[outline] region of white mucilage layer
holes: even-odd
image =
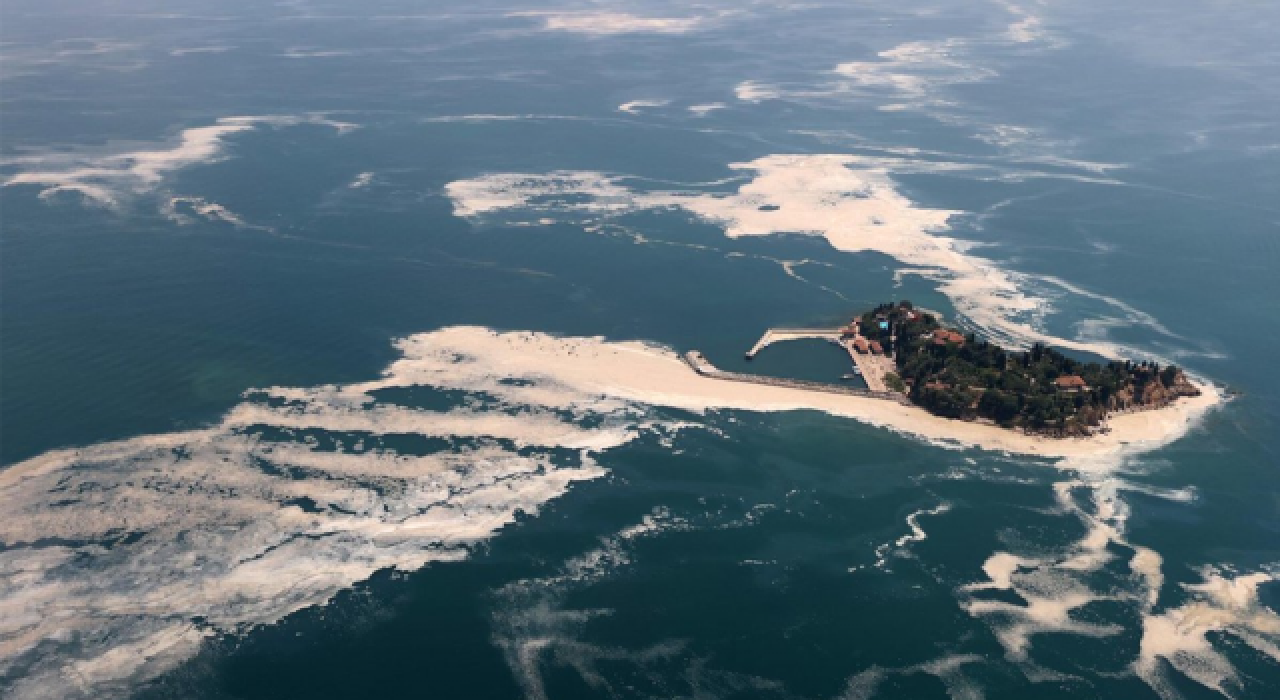
[[[890,175],[894,173],[960,172],[1011,179],[1078,176],[1051,172],[909,158],[839,154],[775,155],[729,166],[749,178],[733,192],[704,191],[711,183],[692,184],[679,191],[641,190],[627,186],[635,178],[590,171],[559,171],[543,174],[499,173],[453,182],[445,186],[457,216],[474,219],[501,214],[515,221],[548,222],[567,218],[587,223],[644,210],[674,209],[687,211],[704,220],[722,226],[727,237],[797,234],[823,236],[839,252],[884,254],[905,265],[897,273],[919,275],[937,283],[941,292],[948,296],[961,316],[993,341],[1012,347],[1026,347],[1036,341],[1113,358],[1136,355],[1136,350],[1104,339],[1104,325],[1140,324],[1165,335],[1171,335],[1151,317],[1119,301],[1078,288],[1054,277],[1035,277],[1007,269],[973,253],[975,243],[945,235],[951,219],[965,212],[920,207],[901,193]],[[1033,322],[1050,311],[1049,291],[1073,294],[1102,304],[1116,316],[1091,325],[1073,339],[1051,335]]]
[[[1081,538],[1055,551],[1021,555],[1005,551],[994,552],[982,566],[987,579],[960,588],[961,606],[971,615],[988,623],[1004,648],[1007,660],[1019,665],[1031,680],[1052,680],[1059,674],[1037,665],[1032,649],[1038,635],[1065,634],[1111,638],[1126,631],[1121,625],[1088,622],[1079,611],[1102,600],[1132,606],[1142,620],[1140,649],[1128,669],[1148,684],[1160,697],[1170,700],[1182,697],[1166,666],[1228,697],[1234,697],[1230,685],[1240,681],[1235,666],[1209,638],[1210,633],[1226,633],[1280,663],[1280,616],[1258,602],[1258,586],[1278,580],[1274,572],[1261,571],[1243,575],[1226,574],[1210,566],[1200,572],[1205,583],[1181,585],[1187,600],[1175,606],[1163,601],[1164,561],[1158,552],[1128,540],[1125,531],[1129,511],[1121,493],[1129,489],[1170,501],[1185,502],[1190,496],[1184,490],[1161,490],[1098,474],[1054,485],[1061,513],[1077,517],[1086,530]],[[1128,573],[1129,586],[1110,587],[1096,583],[1098,575],[1111,566]],[[1017,594],[1020,604],[981,597],[983,591],[1009,591]],[[1085,492],[1087,503],[1082,504],[1073,492]],[[1107,460],[1114,466],[1123,466],[1119,460]]]
[[[721,408],[761,411],[820,410],[934,440],[1079,460],[1162,444],[1181,434],[1218,399],[1214,391],[1172,409],[1122,416],[1105,439],[1054,441],[937,417],[893,402],[712,379],[696,375],[671,350],[647,344],[457,327],[411,336],[397,342],[402,355],[378,380],[352,385],[258,390],[209,429],[142,437],[80,449],[55,451],[15,465],[0,475],[0,495],[10,515],[0,527],[0,670],[14,677],[13,697],[99,697],[119,694],[193,655],[206,634],[273,622],[298,609],[320,603],[382,568],[416,569],[430,562],[463,558],[470,547],[567,490],[573,482],[603,475],[591,454],[625,444],[642,430],[678,428],[682,424],[648,419],[644,404],[698,411]],[[469,392],[473,397],[465,406],[438,413],[386,402],[385,393],[416,386]],[[406,436],[443,438],[451,447],[423,454],[398,452],[389,441]],[[597,427],[583,427],[575,418],[589,416]]]
[[[541,20],[541,30],[604,37],[629,34],[644,34],[675,35],[693,31],[703,26],[707,19],[701,16],[671,17],[660,17],[640,16],[623,12],[595,11],[567,12],[561,11],[523,11],[510,13],[510,17],[526,17]]]
[[[378,380],[356,385],[257,391],[211,428],[136,438],[40,455],[0,472],[0,496],[8,514],[0,530],[0,669],[12,698],[118,697],[196,653],[205,636],[274,622],[296,610],[320,603],[381,569],[415,570],[431,562],[466,558],[469,548],[567,491],[574,482],[604,475],[591,454],[627,443],[648,424],[625,401],[569,394],[549,383],[523,389],[521,396],[545,403],[495,403],[485,395],[468,399],[468,407],[436,412],[387,403],[377,392],[413,386],[457,387],[463,375],[467,391],[500,388],[498,374],[461,371],[448,382],[432,381],[469,362],[447,343],[418,338],[403,341],[409,354]],[[423,438],[436,438],[434,449],[420,447]],[[577,419],[589,416],[596,427],[582,427]]]
[[[308,124],[329,127],[342,134],[358,128],[355,124],[334,120],[319,114],[297,115],[236,116],[220,118],[214,124],[183,129],[173,143],[154,144],[102,154],[53,152],[10,159],[3,164],[18,166],[19,172],[0,183],[4,187],[26,185],[39,187],[41,199],[48,199],[63,193],[76,193],[86,203],[113,208],[120,207],[130,196],[154,191],[173,173],[189,167],[216,162],[224,157],[229,137],[265,126],[280,128]],[[234,215],[217,205],[195,198],[186,198],[197,200],[191,204],[208,209],[199,213],[237,222],[226,218]],[[183,197],[167,205],[180,203]]]

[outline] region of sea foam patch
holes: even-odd
[[[280,127],[313,124],[330,127],[342,133],[355,129],[357,125],[314,114],[303,116],[237,116],[220,118],[213,125],[183,129],[173,143],[104,154],[84,154],[52,153],[22,156],[6,160],[3,165],[17,167],[17,173],[3,180],[2,187],[29,185],[38,187],[41,199],[49,199],[63,193],[78,194],[85,203],[118,208],[128,196],[156,190],[167,176],[176,171],[197,165],[215,162],[224,157],[229,137],[263,126]]]
[[[877,52],[874,59],[842,62],[812,83],[799,85],[771,84],[749,79],[738,85],[737,96],[740,100],[752,102],[774,99],[805,99],[847,97],[869,97],[889,100],[881,108],[890,111],[928,107],[950,107],[953,103],[942,94],[947,87],[991,79],[998,74],[987,55],[992,46],[1004,45],[1024,51],[1033,45],[1059,49],[1066,44],[1046,28],[1041,17],[1030,10],[1011,2],[1001,2],[1002,7],[1012,19],[999,33],[908,41]]]
[[[161,207],[161,212],[172,221],[181,225],[191,224],[197,217],[206,220],[226,223],[238,228],[269,230],[269,228],[250,224],[237,214],[224,206],[201,197],[187,196],[175,196],[169,198]]]
[[[793,100],[797,101],[870,98],[884,101],[882,108],[892,112],[910,109],[947,107],[951,103],[942,95],[946,88],[960,84],[980,82],[994,77],[997,72],[972,56],[971,45],[974,41],[964,37],[936,40],[909,41],[878,52],[874,59],[843,62],[808,83],[794,84],[778,84],[749,79],[738,84],[735,89],[736,98],[746,102],[760,102],[768,100]]]
[[[1017,554],[1006,551],[993,552],[981,566],[988,580],[967,585],[960,589],[961,605],[968,613],[989,623],[1005,650],[1007,660],[1021,666],[1030,677],[1051,677],[1054,673],[1037,665],[1032,652],[1034,636],[1053,633],[1100,637],[1114,636],[1124,631],[1122,626],[1087,621],[1074,614],[1086,605],[1100,601],[1145,604],[1153,590],[1158,592],[1160,578],[1159,557],[1152,551],[1129,544],[1122,533],[1128,512],[1112,481],[1104,479],[1062,481],[1054,485],[1060,514],[1077,518],[1085,527],[1085,535],[1063,546],[1042,551]],[[1109,548],[1114,543],[1132,550],[1130,568],[1137,575],[1131,586],[1118,592],[1101,592],[1092,582],[1101,570],[1115,559]],[[984,597],[986,591],[1006,591],[1016,593],[1020,601],[1016,603]],[[1084,506],[1076,500],[1076,491],[1086,491]]]
[[[1106,454],[1174,439],[1213,401],[1182,405],[1185,422],[1157,424],[1166,432],[1141,435],[1142,425],[1115,424],[1111,435],[1090,440],[1049,440],[937,417],[894,402],[713,379],[696,375],[672,350],[645,343],[454,327],[397,340],[401,355],[378,380],[349,385],[257,390],[210,428],[53,451],[0,472],[0,498],[10,515],[0,525],[0,667],[15,698],[115,696],[191,657],[206,635],[271,623],[300,608],[321,603],[381,568],[416,569],[434,561],[464,559],[473,546],[582,481],[605,474],[595,457],[651,429],[665,435],[689,423],[661,418],[650,407],[671,407],[695,413],[724,408],[755,411],[820,410],[934,440],[1049,456]],[[452,392],[446,409],[430,410],[409,400],[419,391]]]
[[[641,16],[623,12],[597,11],[567,12],[543,11],[512,12],[509,16],[541,19],[541,29],[597,36],[607,36],[639,33],[662,34],[684,34],[700,28],[706,20],[702,16],[670,17]]]
[[[1013,348],[1041,342],[1109,357],[1135,356],[1139,351],[1108,341],[1095,323],[1071,339],[1044,332],[1039,321],[1052,311],[1053,294],[1074,293],[1101,303],[1116,323],[1141,324],[1168,335],[1169,331],[1129,305],[1085,291],[1054,278],[1033,276],[1013,271],[975,253],[974,243],[947,235],[952,219],[966,212],[919,206],[900,192],[892,176],[903,173],[960,173],[974,177],[1007,179],[1081,177],[1052,171],[904,157],[820,153],[816,155],[773,155],[729,167],[751,178],[732,192],[709,191],[703,187],[669,190],[639,189],[640,179],[594,171],[558,171],[544,174],[500,173],[449,183],[445,189],[458,216],[472,219],[502,213],[508,220],[531,224],[551,220],[570,220],[586,224],[642,210],[682,210],[723,227],[728,237],[792,234],[820,235],[841,252],[886,254],[903,264],[898,275],[916,275],[934,281],[964,319],[995,341]]]
[[[1150,611],[1144,616],[1140,656],[1134,664],[1135,671],[1165,699],[1182,697],[1163,662],[1177,672],[1227,696],[1231,696],[1240,679],[1239,673],[1220,647],[1211,641],[1211,636],[1229,636],[1239,640],[1258,653],[1280,663],[1280,615],[1259,602],[1258,587],[1280,580],[1273,570],[1241,574],[1205,566],[1200,572],[1202,583],[1181,585],[1188,601],[1156,613]]]
[[[1030,550],[994,552],[982,566],[988,580],[959,588],[960,607],[991,626],[1011,661],[1035,681],[1058,676],[1038,662],[1033,649],[1036,636],[1055,633],[1110,638],[1124,630],[1120,625],[1090,622],[1079,617],[1081,608],[1105,600],[1130,607],[1147,616],[1158,602],[1164,578],[1162,557],[1153,550],[1129,540],[1125,531],[1129,510],[1122,494],[1133,491],[1179,503],[1195,498],[1192,490],[1155,488],[1118,476],[1135,468],[1132,457],[1181,436],[1222,397],[1208,387],[1204,396],[1175,405],[1177,416],[1157,410],[1117,417],[1109,434],[1086,440],[1053,440],[1022,435],[999,428],[937,418],[915,408],[879,400],[719,380],[695,375],[671,350],[650,344],[548,336],[540,333],[499,333],[481,328],[454,328],[414,337],[408,343],[439,344],[470,360],[453,381],[459,386],[489,383],[492,375],[537,377],[558,389],[554,395],[543,395],[539,386],[503,384],[487,388],[506,400],[571,406],[573,396],[673,407],[695,412],[727,408],[754,411],[817,410],[949,444],[966,444],[1008,452],[1068,457],[1057,464],[1075,475],[1053,486],[1057,501],[1053,514],[1080,522],[1084,533],[1059,547],[1037,546]],[[498,636],[512,666],[535,695],[540,686],[537,660],[552,650],[546,645],[583,619],[539,606],[525,606],[536,617],[514,628],[511,636]],[[927,539],[922,517],[942,518],[953,511],[947,502],[908,515],[909,532],[891,544],[900,551]],[[973,688],[959,666],[942,665],[943,679],[956,688]],[[1016,593],[1022,602],[1013,603],[988,597],[990,590]],[[1238,629],[1267,630],[1264,622]],[[1259,612],[1256,602],[1246,604],[1251,612]],[[899,670],[932,673],[928,668]],[[881,559],[891,548],[876,550]],[[408,358],[419,353],[406,349]]]
[[[932,91],[942,86],[970,82],[977,82],[991,77],[993,71],[974,65],[962,56],[967,43],[959,38],[937,41],[924,41],[908,42],[880,52],[877,60],[848,62],[837,65],[832,72],[845,80],[833,86],[836,91],[863,89],[885,90],[896,98],[917,100],[929,97]]]
[[[632,563],[632,548],[637,540],[693,528],[687,520],[674,516],[664,508],[659,508],[638,523],[600,540],[600,546],[564,561],[558,572],[551,576],[514,581],[493,592],[499,608],[493,618],[494,640],[527,698],[545,700],[549,697],[544,680],[544,665],[554,660],[566,662],[596,686],[609,686],[600,667],[603,663],[629,663],[640,665],[677,657],[685,645],[675,641],[664,642],[635,652],[613,648],[605,649],[581,640],[582,627],[591,619],[612,612],[604,609],[583,609],[571,607],[565,600],[568,593],[606,579]]]
[[[838,101],[867,104],[882,112],[916,111],[942,123],[972,131],[969,137],[995,145],[1009,136],[1012,130],[1037,131],[1026,127],[990,123],[992,118],[979,116],[984,110],[979,104],[965,103],[965,95],[954,87],[995,80],[1006,66],[1017,66],[1029,52],[1060,49],[1068,43],[1046,27],[1042,17],[1031,10],[1011,2],[1000,2],[1005,17],[996,20],[999,31],[982,30],[968,35],[910,40],[877,51],[874,56],[841,62],[826,70],[786,82],[751,76],[734,86],[737,99],[748,104],[780,99],[809,105]],[[1016,155],[1067,160],[1076,146],[1069,140],[1039,139],[1018,139]],[[956,18],[958,25],[966,21]]]
[[[582,481],[605,474],[592,456],[625,443],[652,424],[628,401],[569,390],[537,374],[516,377],[499,366],[481,366],[446,335],[402,340],[405,355],[378,380],[354,385],[256,390],[215,425],[205,429],[142,437],[41,455],[0,472],[0,499],[9,514],[0,524],[0,671],[11,698],[117,698],[194,654],[208,635],[271,623],[300,608],[318,604],[381,569],[413,570],[432,562],[465,559],[470,548]],[[405,391],[464,391],[452,409],[432,410],[413,405]]]
[[[1006,654],[1032,681],[1061,679],[1069,676],[1040,664],[1033,649],[1037,636],[1068,634],[1112,639],[1126,630],[1122,625],[1093,622],[1081,611],[1091,605],[1103,602],[1128,607],[1141,619],[1141,646],[1125,670],[1145,681],[1160,697],[1170,699],[1185,697],[1172,677],[1175,673],[1231,698],[1241,678],[1220,639],[1229,637],[1280,663],[1280,615],[1259,603],[1258,586],[1279,580],[1272,570],[1240,574],[1206,566],[1201,571],[1202,583],[1181,585],[1184,600],[1181,604],[1161,606],[1165,581],[1164,560],[1158,552],[1129,540],[1125,530],[1130,511],[1122,496],[1124,491],[1137,491],[1175,502],[1188,502],[1194,492],[1147,487],[1110,475],[1100,477],[1096,474],[1054,484],[1060,514],[1077,518],[1084,527],[1084,535],[1064,545],[1018,554],[1007,551],[994,552],[981,566],[987,580],[960,587],[961,606],[970,614],[990,625]],[[1016,593],[1019,602],[991,599],[983,595],[990,590]],[[1123,460],[1107,459],[1113,468],[1123,468]]]
[[[671,101],[668,99],[640,99],[626,102],[617,106],[617,111],[629,114],[639,114],[642,110],[660,108],[669,105]]]

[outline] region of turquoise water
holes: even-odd
[[[1280,537],[1280,383],[1269,369],[1280,323],[1280,121],[1274,8],[1248,5],[1054,3],[1016,8],[972,3],[689,7],[651,2],[613,6],[607,12],[697,21],[656,25],[589,13],[600,7],[387,2],[368,7],[333,1],[281,5],[136,3],[126,9],[13,1],[0,10],[5,90],[0,247],[0,464],[23,470],[48,452],[152,435],[179,436],[183,447],[70,457],[50,478],[3,490],[8,521],[0,542],[0,684],[11,697],[271,698],[432,697],[1272,697],[1280,688]],[[352,406],[324,395],[325,426],[223,425],[228,412],[289,403],[244,392],[265,387],[321,387],[373,380],[400,356],[392,340],[460,324],[698,348],[724,369],[832,381],[848,369],[843,351],[816,340],[772,346],[749,364],[741,356],[766,327],[832,325],[880,301],[905,298],[986,331],[934,278],[894,272],[920,262],[875,252],[842,252],[810,232],[728,238],[726,223],[671,204],[637,206],[643,196],[726,196],[758,174],[729,167],[774,154],[858,155],[915,208],[957,210],[942,234],[983,244],[968,251],[1014,277],[1041,310],[1016,320],[1067,340],[1111,342],[1179,365],[1242,394],[1169,446],[1101,464],[1068,465],[940,446],[817,412],[693,414],[662,407],[548,412],[593,434],[624,420],[636,438],[590,453],[495,432],[449,433],[431,423],[446,411],[546,416],[540,407],[506,405],[484,387],[395,386]],[[385,543],[346,529],[350,521],[387,527],[436,482],[360,458],[379,452],[426,458],[462,455],[445,507],[462,502],[482,470],[465,462],[477,446],[540,466],[493,477],[528,493],[473,502],[456,530],[492,514],[495,531],[444,545],[435,529],[394,543],[449,554],[392,570]],[[526,200],[467,217],[447,187],[501,173],[540,174],[600,172],[614,189],[534,187]],[[267,117],[151,180],[125,171],[147,152],[174,150],[185,132],[234,116]],[[1143,656],[1144,630],[1181,620],[1181,652]],[[1001,551],[1020,558],[1011,587],[996,589],[983,565]],[[371,414],[415,409],[420,428],[368,428]],[[42,188],[80,182],[106,188],[113,204]],[[337,472],[286,448],[354,457]],[[1160,582],[1142,578],[1141,551],[1159,554]],[[581,476],[559,492],[543,480],[559,472]],[[176,645],[164,631],[196,630],[197,642]],[[31,173],[55,173],[54,184],[11,182]],[[201,215],[179,196],[225,207]],[[76,181],[80,168],[116,173]],[[1106,528],[1101,550],[1081,544]],[[698,117],[688,106],[724,104]]]

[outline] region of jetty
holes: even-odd
[[[693,350],[682,355],[695,373],[708,378],[788,388],[886,400],[905,405],[912,405],[906,396],[898,392],[883,390],[863,389],[812,381],[780,378],[725,371],[718,368],[699,351]],[[824,331],[829,335],[831,331]]]
[[[745,353],[745,358],[751,360],[762,350],[773,343],[792,340],[805,339],[823,339],[839,343],[841,335],[839,330],[827,328],[771,328],[766,330],[759,340]]]

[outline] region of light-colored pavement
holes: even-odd
[[[853,341],[849,340],[841,343],[858,369],[869,390],[876,392],[890,392],[884,381],[885,373],[896,372],[896,366],[893,358],[879,355],[857,353]]]

